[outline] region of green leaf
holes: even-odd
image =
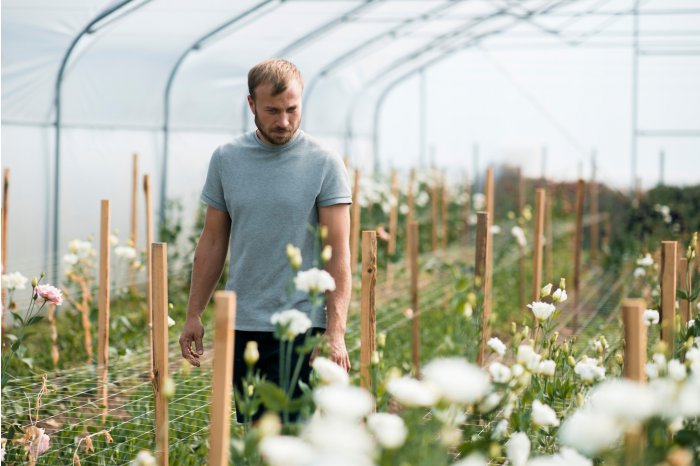
[[[17,350],[21,344],[21,342],[20,340],[16,340],[16,341],[12,343],[11,348],[12,351],[17,351]]]
[[[33,369],[33,358],[21,358],[21,361],[25,363],[29,368]]]
[[[279,387],[271,382],[263,381],[255,388],[261,398],[264,405],[270,410],[278,412],[284,411],[289,406],[289,399],[283,390]]]
[[[30,326],[35,324],[43,319],[43,316],[39,315],[36,315],[32,317],[25,323],[26,326]]]
[[[16,319],[22,324],[24,325],[24,320],[17,312],[11,311],[12,316]]]

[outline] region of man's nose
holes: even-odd
[[[277,126],[282,127],[280,128],[285,128],[288,126],[289,122],[289,117],[285,112],[278,117],[277,122]]]

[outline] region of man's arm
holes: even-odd
[[[345,203],[319,208],[319,224],[327,227],[328,232],[324,245],[331,245],[332,255],[325,267],[326,271],[334,278],[336,286],[335,290],[326,293],[327,316],[327,328],[325,334],[331,350],[330,359],[349,371],[350,367],[350,362],[344,339],[351,291],[351,277],[349,244],[350,224],[349,206]]]
[[[203,340],[204,330],[201,320],[201,316],[214,291],[217,282],[223,270],[227,253],[231,224],[231,220],[228,213],[209,206],[206,212],[205,223],[202,233],[195,249],[194,259],[186,321],[179,340],[183,357],[193,365],[199,367],[199,356],[203,354]],[[195,351],[190,347],[194,341]]]

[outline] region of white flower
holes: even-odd
[[[590,383],[605,379],[605,368],[597,365],[597,361],[584,356],[584,358],[575,365],[574,372],[578,375],[585,381]]]
[[[94,251],[90,242],[75,239],[69,243],[69,252],[76,255],[80,258],[86,258],[93,254],[93,250]]]
[[[421,191],[415,198],[415,204],[420,207],[422,207],[426,205],[430,199],[428,194],[424,191]]]
[[[310,443],[315,449],[319,457],[313,464],[334,465],[372,465],[371,458],[374,447],[373,439],[366,430],[355,420],[351,421],[338,418],[329,418],[321,416],[313,418],[303,431],[302,438]]]
[[[131,466],[156,466],[156,460],[154,456],[150,452],[146,450],[141,450],[137,455],[135,459],[131,461]]]
[[[645,372],[648,378],[651,379],[655,379],[659,377],[659,369],[657,365],[651,362],[647,362],[645,366]]]
[[[545,320],[549,318],[555,310],[555,306],[551,304],[537,301],[527,305],[532,311],[536,319],[541,320]]]
[[[694,319],[690,319],[687,324],[688,328],[693,327],[695,325],[695,321]],[[700,304],[699,302],[697,306],[698,310],[699,312],[700,310]]]
[[[442,398],[452,402],[469,404],[477,402],[488,393],[490,386],[488,378],[482,369],[470,363],[465,358],[453,357],[435,359],[424,367],[423,373],[425,380],[435,386]]]
[[[643,257],[638,259],[637,261],[637,265],[644,267],[649,267],[653,265],[654,263],[652,256],[648,253]]]
[[[623,433],[623,429],[613,418],[595,410],[585,409],[579,409],[564,421],[559,431],[559,437],[563,445],[571,447],[588,456],[593,456],[614,446],[618,441]]]
[[[507,457],[513,466],[525,466],[529,456],[531,444],[526,434],[519,432],[513,434],[505,445]]]
[[[553,376],[556,369],[556,365],[555,361],[551,360],[545,360],[540,362],[538,368],[537,373],[548,376]]]
[[[566,290],[559,288],[553,293],[552,298],[555,303],[558,303],[566,301],[568,297]]]
[[[347,385],[349,382],[349,377],[347,371],[340,366],[329,359],[319,356],[314,359],[312,365],[313,369],[317,372],[322,383],[327,384],[336,384]]]
[[[109,242],[111,246],[116,246],[119,244],[119,240],[118,236],[114,234],[110,234],[109,237]]]
[[[511,378],[511,370],[506,366],[498,362],[493,362],[495,363],[490,364],[488,370],[491,376],[493,381],[497,383],[507,383]]]
[[[332,254],[332,249],[331,245],[325,245],[323,249],[321,255],[322,260],[325,264],[326,263],[331,260]]]
[[[77,264],[79,260],[78,256],[76,254],[68,253],[63,256],[63,261],[70,266]]]
[[[587,458],[581,455],[574,450],[566,447],[562,447],[559,453],[548,457],[538,457],[528,462],[526,466],[593,466],[593,462]]]
[[[518,347],[517,358],[517,362],[523,365],[532,372],[536,372],[538,370],[540,361],[541,359],[541,355],[535,352],[532,346],[528,345],[521,345]]]
[[[495,235],[496,234],[500,234],[501,232],[501,227],[498,225],[492,225],[490,229],[490,232]]]
[[[273,466],[301,466],[310,462],[314,457],[314,451],[312,447],[301,439],[295,437],[287,436],[272,435],[264,438],[261,442],[259,448],[262,456],[268,465]]]
[[[294,280],[296,289],[302,291],[309,293],[321,293],[335,290],[335,282],[332,276],[325,270],[320,270],[316,268],[313,268],[305,271],[299,271]]]
[[[502,395],[496,392],[493,392],[486,396],[486,398],[480,403],[479,408],[480,412],[485,413],[490,412],[498,406],[502,399]]]
[[[2,286],[8,290],[25,290],[28,279],[19,272],[14,272],[9,274],[5,274],[1,276]]]
[[[463,313],[464,316],[468,319],[469,319],[472,317],[473,313],[473,309],[472,305],[468,302],[466,302],[464,306]]]
[[[493,337],[488,340],[487,345],[495,352],[499,355],[502,356],[505,354],[506,350],[506,346],[500,339],[496,337]]]
[[[515,237],[517,242],[520,247],[525,247],[527,244],[525,234],[522,228],[518,226],[513,226],[511,229],[511,234]]]
[[[289,261],[291,265],[294,270],[298,270],[302,263],[301,249],[292,245],[292,244],[288,243],[286,247],[286,253]]]
[[[473,454],[452,464],[452,466],[487,466],[487,461],[481,454],[477,453],[473,453]]]
[[[350,420],[354,420],[362,418],[371,412],[373,407],[372,397],[366,390],[359,387],[346,385],[327,385],[316,389],[313,394],[314,401],[324,414],[333,417]]]
[[[493,430],[493,437],[496,439],[500,439],[504,437],[506,435],[509,425],[508,421],[504,419],[504,420],[499,421],[496,425]]]
[[[643,316],[644,321],[646,326],[649,326],[653,324],[658,324],[659,322],[659,312],[655,310],[649,309],[648,309],[644,311]]]
[[[473,203],[473,209],[477,211],[483,210],[485,206],[486,196],[482,193],[474,193],[472,197]]]
[[[646,273],[645,269],[641,267],[638,267],[634,269],[633,276],[635,278],[640,278],[645,276],[647,274]]]
[[[367,428],[371,431],[378,442],[384,449],[395,449],[401,447],[404,443],[406,439],[408,431],[402,418],[394,414],[382,413],[373,413],[368,416],[367,421]]]
[[[176,322],[169,316],[168,317],[168,328],[169,328],[175,325]]]
[[[131,247],[127,246],[120,246],[115,248],[114,252],[116,256],[128,260],[133,260],[137,258],[137,253],[135,249]]]
[[[679,361],[675,359],[668,362],[668,374],[670,378],[678,382],[683,381],[686,377],[687,374],[685,365],[684,365]]]
[[[387,390],[398,402],[407,407],[425,407],[432,406],[437,400],[437,394],[433,389],[421,381],[407,377],[403,377],[390,380],[387,385]]]
[[[559,426],[559,421],[554,410],[549,406],[540,402],[539,400],[534,400],[532,406],[532,419],[535,424],[544,427],[555,426]]]
[[[624,426],[643,421],[653,416],[656,411],[657,405],[653,391],[646,385],[623,379],[615,379],[604,382],[593,389],[590,394],[588,405],[597,412],[604,413]]]
[[[669,423],[668,428],[671,433],[674,434],[681,430],[683,428],[684,424],[684,418],[680,416],[674,419]]]
[[[293,340],[296,336],[305,332],[311,327],[311,321],[306,314],[296,309],[291,309],[275,313],[271,317],[271,323],[279,328],[282,338],[286,340]]]

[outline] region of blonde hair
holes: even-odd
[[[257,87],[264,83],[272,84],[273,88],[272,96],[278,95],[286,90],[290,81],[294,80],[298,80],[303,90],[303,80],[300,72],[294,64],[284,59],[269,59],[258,64],[251,68],[248,74],[248,81],[249,95],[254,99],[254,92]]]

